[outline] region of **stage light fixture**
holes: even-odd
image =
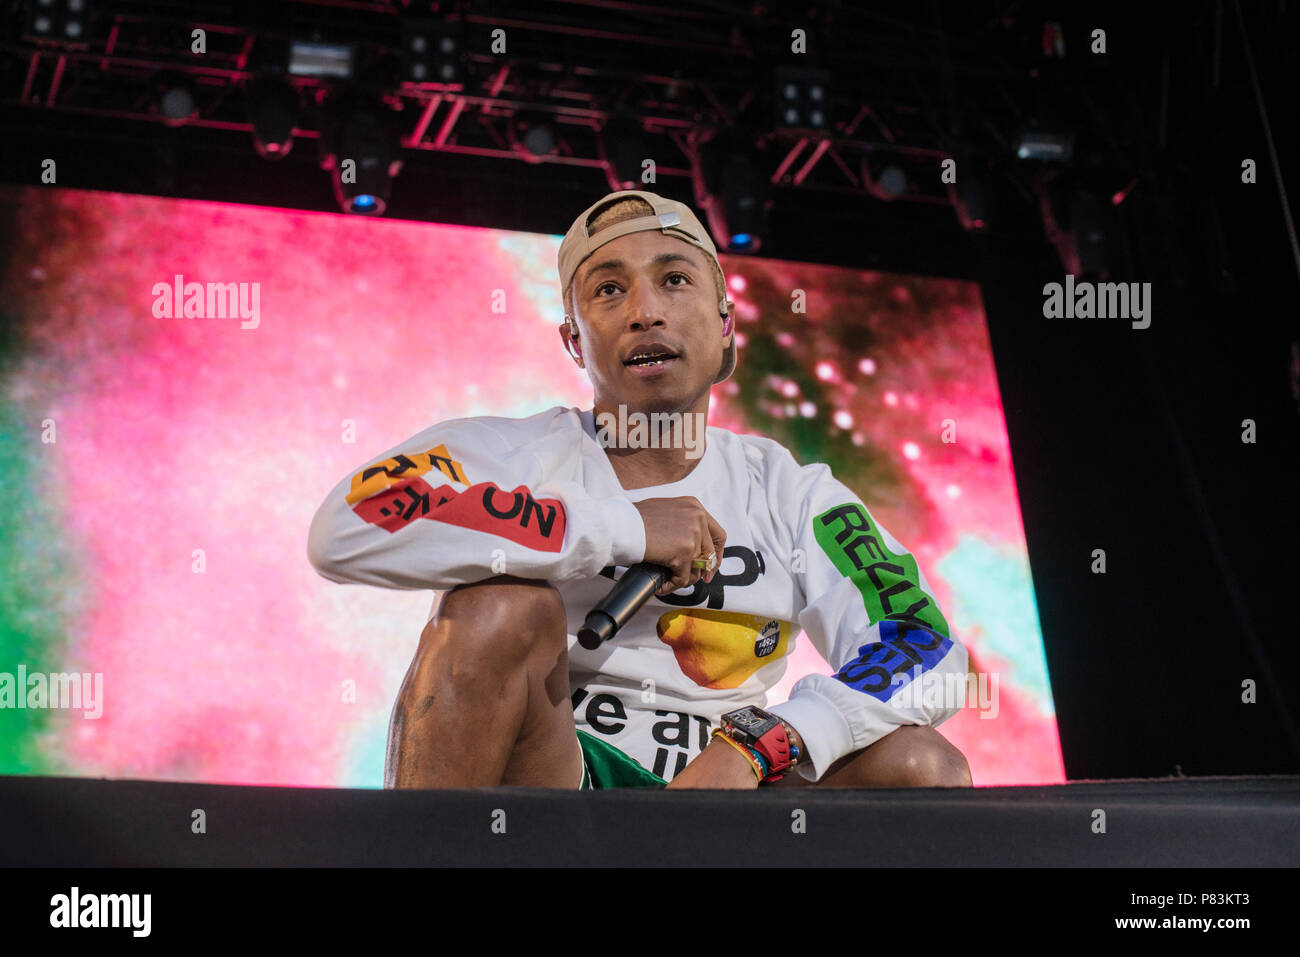
[[[346,80],[352,77],[354,67],[355,53],[353,45],[315,41],[291,40],[289,49],[288,72],[295,76]]]
[[[960,224],[967,232],[980,233],[988,229],[992,216],[992,184],[986,163],[967,149],[959,149],[955,155],[956,164],[956,182],[946,184],[946,190]]]
[[[509,135],[512,147],[528,163],[538,163],[555,152],[558,142],[558,136],[554,126],[549,117],[544,114],[524,111],[516,114],[508,123]]]
[[[462,60],[463,40],[463,26],[458,23],[450,24],[437,21],[410,19],[402,23],[402,81],[416,84],[431,83],[464,87],[464,69]]]
[[[400,172],[402,161],[396,157],[399,148],[396,127],[386,109],[378,105],[342,104],[331,110],[322,136],[323,166],[330,171],[336,200],[343,211],[361,215],[382,216],[386,211],[390,200],[392,179]]]
[[[293,144],[293,131],[297,121],[299,106],[297,94],[291,85],[282,80],[268,77],[254,80],[248,88],[248,107],[254,143],[257,152],[265,158],[273,160],[282,158],[290,152]]]
[[[873,172],[871,160],[875,154],[869,155],[863,153],[860,157],[859,166],[863,186],[870,195],[884,202],[891,202],[905,195],[911,188],[911,181],[905,170],[895,162],[884,160],[884,165],[879,167],[878,172]],[[876,155],[877,164],[883,161]]]
[[[609,118],[601,130],[597,143],[611,190],[637,189],[642,187],[643,164],[650,154],[650,147],[641,123],[637,118],[629,114],[617,113]]]
[[[294,127],[298,122],[298,96],[293,87],[281,79],[267,77],[254,80],[248,88],[248,118],[252,125],[252,142],[258,155],[270,160],[283,159],[294,146]]]
[[[705,210],[710,232],[721,248],[733,252],[756,253],[762,248],[766,234],[767,182],[748,151],[742,147],[743,136],[734,135],[714,138],[702,144],[692,170],[692,180],[696,204]]]
[[[27,0],[23,35],[29,38],[55,41],[70,44],[78,44],[88,42],[91,33],[90,27],[93,10],[90,0]]]
[[[1037,185],[1045,234],[1056,250],[1064,270],[1080,279],[1091,281],[1109,281],[1114,263],[1114,245],[1118,236],[1118,224],[1113,206],[1107,197],[1090,188],[1057,181]]]
[[[1060,163],[1069,163],[1073,156],[1075,136],[1074,132],[1057,130],[1028,129],[1021,134],[1017,147],[1017,155],[1018,159]]]
[[[155,107],[158,114],[168,126],[177,127],[182,126],[197,113],[197,91],[192,81],[180,74],[172,71],[162,71],[154,77]]]
[[[825,69],[782,66],[774,71],[775,88],[774,101],[775,115],[774,120],[777,128],[805,130],[827,130],[830,124],[829,102],[830,72]]]
[[[896,199],[907,191],[909,181],[907,175],[899,166],[891,164],[884,167],[879,176],[877,184],[881,193],[891,199]]]

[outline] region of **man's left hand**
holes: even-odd
[[[757,789],[758,783],[753,765],[731,745],[716,738],[668,784],[667,788],[708,789]]]

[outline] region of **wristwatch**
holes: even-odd
[[[757,707],[750,706],[721,715],[721,732],[736,742],[760,755],[768,775],[762,778],[762,783],[771,783],[779,780],[798,763],[799,749],[790,742],[784,725],[780,718]]]

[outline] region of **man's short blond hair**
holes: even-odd
[[[654,214],[654,210],[649,203],[638,197],[632,196],[618,201],[601,210],[587,225],[589,233],[593,234],[610,225],[632,219]],[[726,299],[725,280],[718,264],[709,256],[710,263],[713,267],[715,285],[719,302]],[[571,282],[565,293],[564,301],[571,317],[577,318],[575,284]]]

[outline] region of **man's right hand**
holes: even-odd
[[[673,577],[655,593],[660,596],[693,585],[699,580],[711,581],[721,566],[726,533],[695,497],[684,496],[671,498],[655,498],[633,503],[642,516],[646,534],[646,552],[643,560],[670,568]],[[692,561],[710,554],[716,555],[716,563],[710,572],[693,567]]]

